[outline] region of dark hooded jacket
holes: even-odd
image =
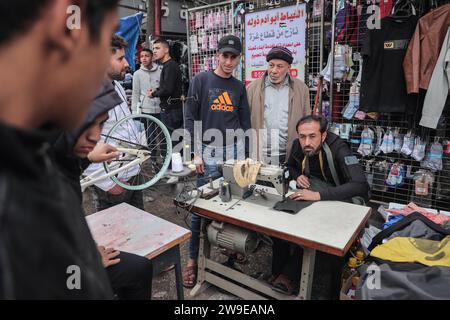
[[[0,148],[8,151],[0,159],[0,299],[109,299],[113,297],[111,286],[85,219],[79,198],[73,187],[68,183],[68,179],[56,167],[55,160],[51,155],[49,141],[54,133],[47,130],[20,130],[0,123]]]
[[[337,187],[333,182],[333,178],[325,154],[323,156],[325,177],[316,177],[329,183],[329,187],[322,187],[320,191],[321,200],[347,201],[353,197],[360,196],[367,200],[369,196],[369,186],[362,167],[344,140],[332,133],[328,131],[325,142],[329,147],[333,157],[335,170],[336,170],[340,183]],[[303,173],[303,161],[305,156],[302,150],[298,138],[293,142],[291,154],[288,160],[287,164],[290,174],[290,179],[296,180]],[[313,162],[317,165],[319,161],[312,160],[309,165]]]
[[[73,149],[78,139],[86,129],[87,129],[94,123],[96,118],[112,109],[117,105],[123,102],[122,100],[115,90],[113,85],[110,81],[106,81],[102,84],[102,88],[90,107],[86,117],[80,128],[72,132],[65,132],[59,135],[52,148],[55,161],[57,165],[77,194],[81,204],[82,198],[82,194],[80,184],[80,177],[82,173],[91,163],[86,159],[80,159],[73,154]]]

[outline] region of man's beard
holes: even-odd
[[[121,81],[125,79],[125,72],[121,72],[119,73],[113,72],[115,73],[111,73],[111,76],[110,74],[111,79],[118,81]]]
[[[311,150],[312,149],[308,149],[308,150],[304,148],[302,149],[305,155],[309,157],[310,157],[314,156],[318,154],[322,148],[323,143],[321,142],[319,146],[315,149]]]

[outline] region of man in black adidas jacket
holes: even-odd
[[[287,163],[290,174],[290,179],[296,180],[298,189],[290,198],[299,201],[315,201],[326,200],[349,201],[354,197],[361,197],[367,200],[369,189],[363,170],[357,158],[353,156],[351,150],[345,142],[336,135],[327,131],[327,120],[321,116],[311,115],[298,120],[297,127],[298,139],[293,142],[292,151]],[[298,246],[293,245],[288,242],[273,238],[272,276],[273,276],[272,288],[280,293],[292,294],[300,280],[300,259],[303,250]],[[313,285],[312,295],[316,298],[337,299],[339,295],[340,283],[340,271],[343,263],[342,259],[335,256],[325,254],[318,252],[316,258],[320,261],[316,266],[322,269],[320,279],[315,278],[315,283],[322,281],[320,287],[325,288],[324,292],[319,293],[315,290],[318,286]],[[333,161],[334,171],[330,169],[329,160]]]
[[[71,130],[79,126],[86,114],[90,102],[98,91],[109,57],[109,45],[111,35],[117,25],[117,0],[60,0],[56,1],[40,0],[0,1],[0,67],[2,84],[8,79],[8,86],[0,86],[0,148],[2,152],[0,159],[0,299],[112,299],[112,289],[86,222],[76,194],[56,167],[49,153],[50,146],[48,142],[52,135],[52,128]],[[72,26],[66,10],[78,5],[81,23],[79,27]],[[16,61],[28,61],[27,66],[18,70]]]

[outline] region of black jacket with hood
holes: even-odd
[[[82,194],[80,184],[80,177],[82,173],[91,163],[86,159],[80,159],[73,154],[73,149],[78,139],[86,129],[88,129],[94,122],[97,117],[107,112],[123,102],[121,98],[116,92],[113,84],[105,80],[99,93],[91,105],[84,121],[80,128],[72,132],[65,132],[59,135],[52,148],[55,161],[61,171],[74,189],[78,196],[81,204],[82,200]]]
[[[369,196],[369,186],[362,167],[353,155],[351,150],[344,140],[341,139],[335,134],[328,132],[325,142],[330,148],[333,158],[335,168],[341,184],[327,187],[320,190],[321,200],[347,201],[353,197],[360,196],[367,200]],[[297,139],[293,142],[291,154],[288,160],[287,165],[290,175],[290,179],[295,180],[302,174],[303,168],[304,153],[301,148],[299,140]],[[324,165],[324,171],[327,181],[334,181],[325,155],[323,153]]]
[[[0,299],[109,299],[113,298],[111,286],[85,219],[79,198],[67,179],[56,166],[50,151],[50,140],[55,134],[47,130],[20,130],[0,123],[0,148],[6,151],[0,159]]]

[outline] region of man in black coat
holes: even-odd
[[[51,132],[50,128],[72,130],[80,125],[86,115],[90,103],[97,93],[104,75],[109,55],[110,36],[117,26],[117,0],[60,0],[56,1],[36,0],[0,1],[0,55],[1,83],[9,83],[0,87],[0,148],[2,152],[0,159],[0,299],[109,299],[113,297],[110,284],[84,217],[81,206],[73,190],[64,180],[49,154]],[[68,14],[68,8],[78,8],[78,20]],[[27,66],[18,70],[16,61],[27,61]],[[77,27],[75,20],[81,21]]]
[[[324,117],[316,115],[310,115],[298,120],[297,127],[298,139],[293,142],[292,151],[287,163],[291,179],[296,181],[298,190],[291,196],[291,200],[302,201],[318,201],[322,200],[349,201],[356,197],[368,200],[369,187],[362,167],[347,144],[335,134],[327,131],[328,123]],[[278,239],[273,238],[272,278],[273,276],[272,288],[280,293],[292,294],[300,280],[301,265],[300,261],[303,251],[300,247]],[[317,252],[317,258],[319,262],[317,266],[323,268],[320,281],[325,282],[325,292],[319,295],[327,299],[338,299],[340,287],[340,271],[342,267],[342,258]],[[313,284],[313,296],[316,288]]]

